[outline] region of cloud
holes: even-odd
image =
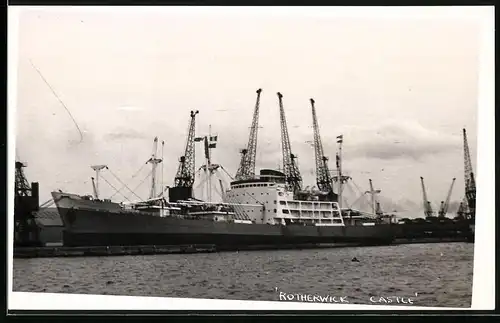
[[[382,123],[380,126],[365,128],[356,128],[348,129],[344,134],[346,141],[350,144],[344,147],[351,157],[359,157],[372,158],[384,160],[401,159],[412,159],[418,161],[424,158],[432,155],[441,154],[459,149],[461,149],[461,137],[448,134],[426,128],[416,122],[399,120],[393,120]],[[334,142],[332,138],[329,142],[330,147]]]
[[[133,129],[121,128],[117,128],[117,129],[104,135],[105,140],[113,141],[127,139],[142,139],[152,137],[137,131]]]
[[[122,107],[118,107],[117,110],[124,111],[141,111],[144,109],[140,107],[130,106],[120,106]]]

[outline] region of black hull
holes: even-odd
[[[244,236],[230,233],[224,234],[174,234],[122,233],[105,234],[97,233],[81,233],[71,232],[66,230],[63,235],[64,239],[64,245],[69,247],[90,246],[118,246],[173,245],[215,245],[220,250],[236,250],[244,247],[259,246],[270,246],[283,247],[289,245],[297,245],[344,244],[364,246],[373,245],[388,245],[392,243],[393,238],[369,237],[339,237],[319,238],[295,236],[296,237],[288,237],[278,236],[272,239],[258,235],[252,236]]]
[[[391,244],[394,239],[393,226],[388,224],[384,224],[373,226],[315,226],[251,224],[216,222],[208,220],[201,220],[179,219],[167,217],[163,218],[151,215],[109,211],[81,210],[58,208],[65,226],[64,235],[64,246],[122,246],[145,245],[214,245],[219,249],[239,249],[251,246],[274,246],[322,244],[382,245]]]

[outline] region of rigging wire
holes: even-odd
[[[141,182],[132,190],[128,189],[131,191],[132,191],[132,192],[137,190],[149,177],[152,173],[152,169]],[[143,201],[140,197],[138,198],[142,200],[140,201]]]
[[[52,205],[53,203],[54,205],[54,201],[52,198],[48,200],[41,204],[40,204],[39,208],[42,209],[46,208]]]
[[[118,181],[137,197],[142,201],[144,201],[133,191],[124,183],[108,168],[107,168],[111,175],[113,175],[117,181]]]
[[[116,188],[108,181],[101,175],[100,179],[101,178],[102,179],[109,185],[114,189],[116,190]],[[130,202],[131,202],[126,196],[121,193],[120,194],[126,198],[124,199],[126,199]]]
[[[369,203],[366,199],[366,195],[362,192],[358,185],[352,180],[353,183],[356,188],[360,194],[362,196],[365,203]]]
[[[131,177],[131,179],[135,178],[142,170],[147,164],[146,162],[144,165],[143,163],[143,167],[142,165],[139,170]],[[123,184],[120,189],[112,195],[111,194],[110,200],[113,197],[122,190],[125,186]]]
[[[37,72],[42,79],[52,92],[57,99],[65,109],[69,115],[77,129],[80,135],[80,141],[79,143],[83,142],[83,134],[78,124],[74,118],[70,111],[60,98],[52,87],[45,78],[40,71],[33,63],[30,58],[30,63],[32,66]]]

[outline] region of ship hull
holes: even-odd
[[[59,207],[58,209],[65,226],[64,235],[64,245],[69,246],[164,245],[212,244],[221,249],[237,249],[241,247],[261,245],[268,246],[333,243],[347,243],[357,245],[371,245],[390,244],[394,239],[392,226],[388,224],[382,224],[374,226],[319,226],[248,224],[220,222],[210,220],[188,219],[169,217],[161,217],[150,214],[141,214],[107,210],[80,209]]]

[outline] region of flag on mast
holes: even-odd
[[[208,159],[210,158],[209,148],[210,148],[208,141],[208,138],[206,137],[204,137],[205,158]]]
[[[215,136],[210,136],[209,141],[209,148],[216,148],[217,138],[218,140],[218,135],[213,135]]]

